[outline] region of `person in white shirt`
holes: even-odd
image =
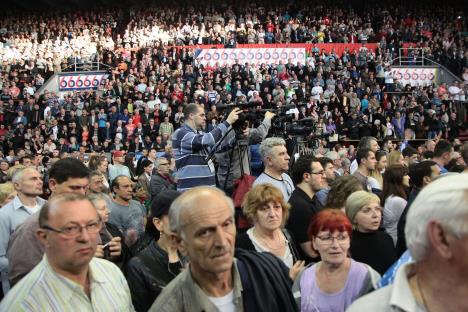
[[[0,209],[0,272],[2,275],[2,281],[4,293],[8,290],[8,279],[6,278],[8,269],[8,261],[6,253],[10,236],[20,224],[21,224],[31,215],[39,210],[46,201],[39,197],[43,192],[43,183],[41,174],[34,168],[29,167],[24,169],[18,169],[14,174],[12,178],[13,185],[17,193],[13,200]]]

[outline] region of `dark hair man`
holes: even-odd
[[[238,118],[238,116],[241,111],[237,108],[231,111],[226,120],[218,125],[210,133],[203,133],[206,127],[206,118],[204,108],[200,105],[191,103],[187,105],[184,110],[185,123],[178,129],[174,133],[172,137],[173,147],[175,156],[178,179],[177,182],[177,191],[183,191],[201,185],[206,185],[215,186],[215,169],[212,160],[207,161],[208,151],[221,139],[228,129]]]
[[[293,234],[297,244],[301,247],[299,251],[303,259],[310,263],[314,257],[315,259],[318,255],[312,248],[307,231],[310,221],[313,215],[323,208],[316,195],[324,186],[325,172],[318,158],[307,155],[302,155],[294,164],[291,173],[292,179],[295,185],[295,189],[292,194],[289,200],[289,204],[291,204],[290,216],[285,227]]]
[[[436,145],[434,150],[433,161],[436,162],[439,167],[441,171],[441,174],[444,174],[448,172],[448,171],[445,167],[450,161],[452,158],[453,148],[451,144],[447,141],[443,140],[440,140]]]
[[[358,165],[358,169],[354,173],[353,175],[358,178],[361,183],[364,190],[371,191],[371,187],[368,182],[368,177],[371,170],[375,170],[376,163],[376,159],[375,154],[372,150],[368,149],[358,149],[356,156],[356,161]]]

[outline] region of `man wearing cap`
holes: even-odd
[[[127,177],[131,178],[131,176],[130,171],[128,167],[124,165],[124,152],[119,150],[117,150],[113,152],[113,165],[109,165],[109,178],[111,182],[118,176],[121,175],[127,176]]]
[[[172,237],[173,234],[170,229],[168,216],[170,205],[181,194],[174,190],[168,190],[160,194],[152,203],[151,210],[151,218],[154,227],[152,229],[155,233],[155,239],[150,245],[129,261],[127,268],[127,279],[130,289],[133,303],[136,311],[147,311],[165,286],[181,272],[185,260],[179,253],[177,249],[177,243]]]

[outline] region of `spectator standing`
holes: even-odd
[[[17,170],[13,175],[12,182],[15,190],[17,194],[12,201],[0,209],[0,271],[3,291],[5,295],[9,287],[8,278],[8,265],[7,252],[8,242],[11,235],[19,225],[23,223],[29,216],[39,211],[46,201],[39,197],[43,192],[43,184],[41,175],[35,168],[26,168]]]
[[[346,201],[346,213],[353,226],[350,250],[351,256],[354,260],[368,264],[380,274],[384,274],[386,271],[397,259],[396,251],[390,235],[383,231],[379,230],[382,219],[382,209],[379,197],[375,194],[364,191],[359,191],[350,195]]]
[[[45,251],[45,255],[35,268],[18,283],[0,304],[0,311],[36,310],[36,308],[48,310],[70,310],[78,307],[88,310],[97,310],[106,309],[110,306],[120,311],[134,311],[127,282],[118,268],[106,261],[101,260],[94,257],[99,239],[100,221],[96,210],[89,200],[82,195],[76,194],[64,194],[56,196],[42,208],[39,218],[38,238]]]
[[[113,164],[109,166],[109,179],[111,183],[117,176],[122,175],[126,176],[130,178],[132,177],[130,170],[127,166],[124,165],[125,161],[124,156],[125,158],[124,152],[122,151],[117,150],[112,153],[113,157]]]
[[[133,200],[133,191],[134,183],[127,176],[121,175],[113,179],[111,187],[115,195],[113,200],[109,205],[110,211],[109,222],[117,226],[124,235],[127,246],[131,247],[144,232],[144,221],[146,214],[146,209],[142,204],[137,201]]]
[[[215,129],[208,133],[200,133],[206,126],[206,120],[204,108],[197,104],[188,104],[184,110],[184,115],[185,123],[178,129],[174,132],[172,141],[175,155],[177,174],[177,191],[183,191],[199,185],[208,185],[215,186],[215,168],[212,160],[206,160],[210,150],[223,136],[227,130],[238,118],[240,110],[236,108],[232,111],[224,122],[219,124]]]
[[[408,168],[402,165],[392,165],[394,166],[389,166],[383,175],[384,181],[383,195],[384,203],[384,209],[383,226],[388,234],[392,237],[395,245],[397,241],[397,225],[401,215],[407,204],[407,200],[406,189],[409,188],[410,178],[408,174]]]
[[[270,183],[282,191],[285,200],[289,201],[290,196],[294,190],[294,186],[293,182],[287,173],[289,166],[289,162],[290,158],[287,151],[284,139],[275,137],[271,137],[262,141],[259,151],[263,161],[265,169],[264,169],[263,173],[258,176],[253,185],[254,186],[264,183]]]
[[[317,254],[312,248],[307,231],[309,223],[313,216],[323,208],[316,196],[317,192],[323,188],[324,178],[325,173],[318,159],[303,154],[294,164],[291,173],[293,182],[295,183],[295,188],[289,200],[291,206],[290,215],[285,226],[292,234],[300,248],[299,252],[301,256],[307,263],[311,262],[313,258],[317,258]]]

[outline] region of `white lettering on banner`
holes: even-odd
[[[433,84],[435,80],[437,73],[438,68],[422,68],[407,67],[403,68],[392,68],[393,77],[397,80],[404,85],[410,84],[412,86],[429,86]]]
[[[298,64],[305,64],[306,56],[306,52],[305,48],[237,48],[233,49],[198,49],[195,54],[196,55],[195,59],[197,63],[206,66],[219,66],[232,65],[236,63],[243,64],[248,63],[254,65],[267,64],[267,65],[280,63],[285,64],[289,62],[295,65]]]
[[[78,74],[59,74],[59,91],[67,91],[88,89],[92,89],[97,90],[103,79],[107,78],[108,74],[104,73],[90,73],[88,74],[82,73]]]

